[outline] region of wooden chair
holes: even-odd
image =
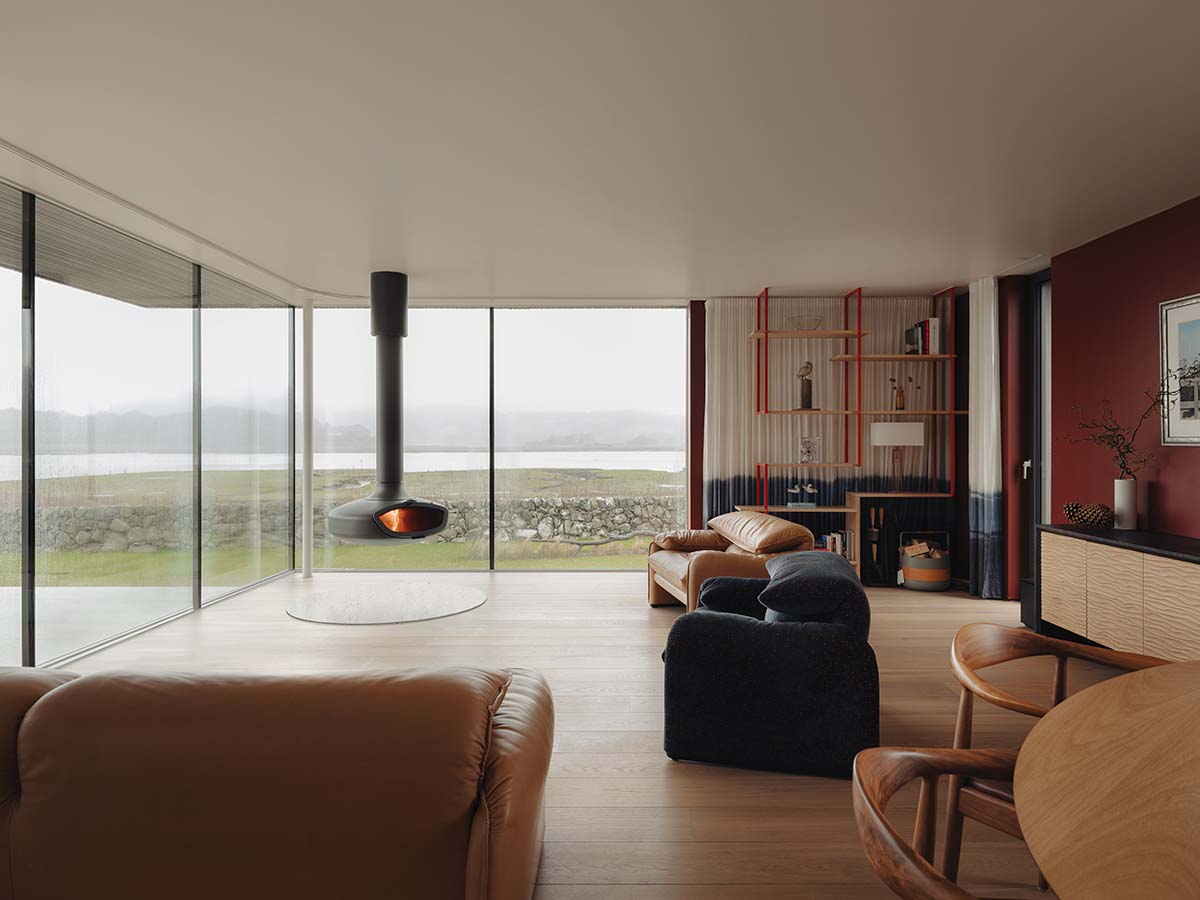
[[[899,897],[909,900],[979,900],[942,875],[932,865],[936,826],[937,783],[941,775],[990,779],[1012,779],[1017,753],[1009,751],[894,748],[876,748],[861,751],[855,759],[853,773],[853,798],[858,829],[869,863],[883,882]],[[919,777],[921,783],[912,845],[904,841],[886,817],[886,805],[900,788]]]
[[[967,625],[959,629],[952,643],[951,660],[953,671],[962,687],[954,735],[954,749],[971,748],[974,698],[978,697],[996,706],[1034,717],[1041,717],[1066,697],[1067,661],[1072,658],[1090,661],[1128,672],[1167,664],[1166,660],[1055,639],[1025,629],[983,623]],[[1011,778],[1000,779],[955,775],[949,778],[944,842],[941,871],[951,883],[957,880],[961,849],[964,816],[1015,837],[1024,839],[1017,817]],[[1054,656],[1056,663],[1049,706],[1024,699],[982,678],[978,670],[1004,662],[1035,656]],[[1047,891],[1048,885],[1039,872],[1038,887]]]

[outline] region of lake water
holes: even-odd
[[[686,453],[680,451],[528,451],[496,453],[496,469],[530,469],[553,468],[620,470],[683,471]],[[39,455],[36,460],[37,477],[62,477],[153,472],[190,471],[192,463],[191,454],[115,453],[96,454]],[[488,452],[411,452],[404,455],[405,470],[412,472],[487,470]],[[207,469],[224,470],[262,469],[287,469],[287,454],[266,453],[262,454],[204,454],[204,464]],[[314,453],[314,469],[347,469],[374,470],[375,453]],[[20,479],[20,456],[0,454],[0,481]]]

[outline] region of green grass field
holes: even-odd
[[[37,554],[38,583],[43,585],[152,586],[183,586],[191,583],[191,551],[111,552],[54,551]],[[679,496],[683,490],[682,474],[644,470],[620,471],[585,469],[525,469],[497,472],[497,500],[508,497]],[[188,503],[192,487],[190,473],[144,473],[38,480],[37,492],[40,505],[99,506]],[[434,570],[487,569],[488,548],[485,542],[443,543],[418,542],[406,544],[319,544],[315,549],[315,566],[333,569]],[[648,539],[643,537],[595,547],[520,541],[497,543],[497,569],[593,569],[634,570],[643,567]],[[205,585],[234,588],[290,567],[288,548],[266,546],[259,550],[248,548],[207,549],[202,554]],[[290,487],[285,472],[214,472],[203,474],[204,500],[218,502],[256,498],[263,502],[287,500]],[[406,482],[412,493],[445,501],[487,498],[487,472],[412,473]],[[360,495],[374,473],[339,470],[314,473],[314,493],[319,502],[339,502]],[[20,561],[18,553],[0,553],[0,587],[20,584]],[[19,483],[1,482],[0,508],[18,506]]]

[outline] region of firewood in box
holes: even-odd
[[[907,545],[903,548],[903,552],[906,557],[916,557],[925,556],[930,553],[930,549],[927,543],[923,541],[918,541]]]

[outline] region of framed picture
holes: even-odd
[[[1164,411],[1162,422],[1162,444],[1167,445],[1200,445],[1200,294],[1160,303],[1160,352],[1163,383],[1170,391],[1178,393]]]

